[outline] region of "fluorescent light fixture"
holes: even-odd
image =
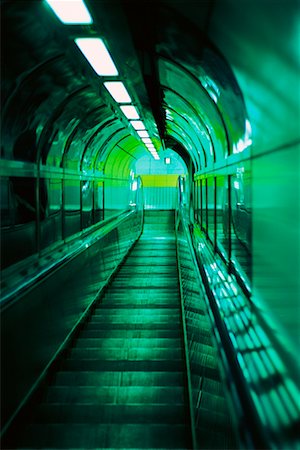
[[[122,82],[118,81],[114,81],[110,82],[105,82],[104,85],[109,92],[113,98],[117,103],[130,103],[131,99],[129,95],[127,90]]]
[[[155,148],[154,144],[152,143],[146,143],[145,145],[149,148]]]
[[[145,130],[145,127],[142,121],[137,120],[135,121],[130,121],[131,124],[135,130]]]
[[[118,75],[118,71],[103,41],[99,38],[76,38],[75,42],[81,51],[95,71],[98,75],[103,76],[114,76]]]
[[[142,131],[137,131],[137,133],[140,137],[145,138],[149,138],[149,135],[147,131],[145,130],[140,130]]]
[[[142,141],[146,144],[151,144],[151,139],[149,138],[142,138]]]
[[[124,114],[128,119],[139,119],[139,115],[137,110],[134,106],[130,105],[122,105],[124,106],[120,106],[120,108]]]
[[[46,2],[50,7],[56,15],[61,22],[65,24],[91,24],[93,21],[91,16],[83,0],[46,0]]]
[[[158,154],[154,154],[153,156],[155,160],[160,160],[160,156],[159,158]]]

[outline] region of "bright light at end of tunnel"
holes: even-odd
[[[149,135],[147,131],[145,130],[139,130],[141,131],[137,131],[137,133],[140,137],[145,138],[149,138]]]
[[[113,98],[117,103],[131,103],[131,99],[129,95],[127,90],[122,82],[118,81],[114,81],[110,82],[105,82],[104,85],[109,92]]]
[[[124,106],[120,106],[120,108],[124,114],[127,118],[128,119],[139,119],[139,115],[137,110],[134,106],[128,105],[122,105]]]
[[[97,75],[104,76],[114,76],[118,75],[118,71],[103,41],[99,38],[76,38],[75,42],[81,51],[95,71]]]
[[[172,162],[171,161],[170,157],[165,157],[165,164],[168,165]]]
[[[91,24],[93,21],[91,16],[86,6],[82,0],[46,0],[46,2],[50,7],[56,15],[61,22],[65,24]]]
[[[145,130],[145,127],[142,121],[141,121],[135,120],[137,121],[130,121],[131,124],[135,130]]]

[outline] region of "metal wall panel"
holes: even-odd
[[[175,209],[176,205],[178,192],[175,187],[144,187],[144,195],[145,209],[160,209],[164,210],[169,209]]]

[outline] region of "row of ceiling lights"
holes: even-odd
[[[147,131],[143,122],[141,120],[137,108],[131,104],[132,100],[123,82],[119,81],[106,81],[103,84],[115,101],[120,104],[120,108],[135,130],[154,158],[158,160],[160,159]],[[92,67],[99,76],[118,76],[119,73],[113,60],[102,39],[98,38],[76,38],[75,42]],[[91,24],[93,20],[83,0],[46,0],[47,3],[62,23],[74,25]]]

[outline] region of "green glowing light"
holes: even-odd
[[[46,0],[46,2],[50,7],[56,15],[61,22],[65,24],[91,24],[93,21],[91,16],[86,6],[82,0]]]
[[[109,92],[113,98],[117,103],[131,103],[131,98],[129,95],[127,90],[122,82],[118,81],[115,81],[111,82],[105,82],[104,85]]]
[[[118,71],[103,41],[99,38],[76,38],[75,42],[81,51],[95,71],[98,75],[103,76],[114,76],[118,75]]]

